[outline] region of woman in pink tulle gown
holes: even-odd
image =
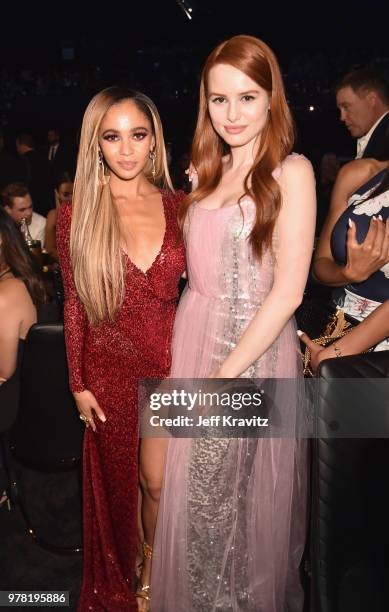
[[[299,382],[281,407],[289,429],[297,424],[303,389],[297,334],[293,314],[302,299],[312,253],[315,217],[315,193],[312,167],[304,157],[290,154],[293,141],[293,129],[278,64],[271,50],[255,37],[237,36],[218,46],[208,58],[201,80],[199,115],[191,157],[197,172],[195,188],[180,210],[187,251],[188,287],[180,302],[174,328],[171,378],[219,377],[289,378]],[[267,439],[170,438],[167,445],[163,485],[154,543],[151,586],[151,612],[299,612],[303,608],[303,593],[298,574],[306,535],[306,495],[307,473],[306,440],[289,437]]]

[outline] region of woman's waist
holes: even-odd
[[[163,307],[159,308],[150,308],[150,304],[141,307],[137,305],[121,311],[113,322],[105,321],[98,326],[88,326],[85,335],[85,343],[109,347],[145,346],[169,339],[176,310],[176,302],[169,304],[165,303]]]
[[[220,289],[217,291],[211,291],[204,287],[193,286],[188,283],[186,291],[186,294],[191,296],[194,299],[198,297],[200,299],[219,302],[229,302],[227,303],[235,302],[248,303],[251,305],[260,306],[267,295],[270,291],[253,291],[238,289],[234,291]]]

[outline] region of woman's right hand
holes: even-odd
[[[96,425],[94,421],[95,415],[103,422],[107,421],[103,411],[98,404],[96,399],[92,393],[87,390],[81,392],[77,392],[73,393],[74,398],[78,409],[85,422],[86,426],[90,425],[93,431],[96,431]]]
[[[382,219],[373,217],[371,221],[367,235],[362,243],[358,243],[356,235],[356,226],[354,222],[350,220],[347,238],[347,263],[344,269],[345,276],[349,282],[362,282],[368,278],[382,267],[389,262],[389,219],[384,223]]]

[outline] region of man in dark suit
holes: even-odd
[[[65,172],[72,174],[75,172],[75,155],[73,151],[71,151],[70,147],[65,145],[61,139],[61,135],[59,129],[55,127],[53,127],[48,130],[47,139],[48,144],[46,149],[46,153],[50,168],[51,175],[54,185],[59,176]]]
[[[336,88],[336,101],[341,114],[340,118],[346,125],[353,137],[357,139],[357,158],[379,158],[382,142],[389,127],[389,84],[386,76],[377,69],[373,68],[364,68],[350,72],[341,79]]]
[[[49,163],[43,154],[35,150],[32,134],[24,133],[19,135],[16,140],[16,149],[22,163],[21,175],[18,180],[27,184],[33,200],[35,210],[42,215],[46,216],[49,210],[54,207],[54,193],[50,173]]]

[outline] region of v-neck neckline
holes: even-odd
[[[164,249],[167,238],[168,228],[168,220],[167,207],[165,201],[165,194],[161,189],[160,191],[163,207],[163,211],[165,222],[165,228],[162,243],[160,248],[154,259],[147,270],[145,271],[138,267],[123,248],[121,250],[131,266],[143,276],[147,277],[150,272],[156,264],[160,257]]]

